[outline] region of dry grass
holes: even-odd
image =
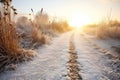
[[[18,47],[19,49],[18,39],[16,35],[15,29],[13,25],[5,22],[6,21],[1,21],[0,24],[0,45],[5,48],[3,49],[7,49],[8,52],[16,52],[17,50]],[[13,53],[9,54],[6,55],[14,55],[15,57],[15,54]],[[12,46],[11,47],[11,45],[12,45]]]
[[[51,24],[51,28],[55,31],[62,33],[67,31],[71,30],[71,29],[68,23],[66,22],[68,21],[61,21],[57,22],[53,21]]]
[[[0,71],[6,68],[4,67],[11,64],[15,64],[26,60],[30,60],[34,55],[35,57],[37,53],[34,51],[30,50],[26,50],[20,47],[18,37],[16,34],[16,29],[14,25],[12,24],[11,19],[10,13],[11,11],[10,12],[10,5],[5,5],[4,3],[8,3],[6,1],[2,4],[4,4],[4,6],[9,6],[6,8],[9,8],[9,9],[3,8],[3,11],[0,12]],[[6,9],[8,13],[5,13]]]
[[[4,2],[2,2],[3,6],[3,11],[0,13],[0,70],[6,66],[18,63],[24,61],[32,59],[32,57],[36,56],[37,53],[36,52],[32,50],[27,50],[23,48],[25,48],[32,49],[37,47],[43,44],[49,43],[48,42],[51,38],[50,39],[51,35],[57,34],[55,33],[58,32],[64,32],[68,30],[69,30],[69,24],[68,26],[67,22],[56,22],[54,25],[52,21],[50,24],[49,19],[50,19],[48,15],[49,14],[44,13],[42,8],[41,11],[42,12],[37,13],[35,17],[36,18],[32,20],[34,21],[31,21],[27,18],[26,17],[22,17],[18,19],[17,23],[14,23],[14,26],[13,23],[11,21],[11,9],[12,7],[14,18],[16,14],[17,16],[17,12],[15,8],[9,4],[10,5],[7,5],[5,4],[9,2],[6,2],[7,0]],[[4,6],[7,6],[6,9]],[[6,12],[7,9],[7,14]],[[1,14],[2,13],[2,16]]]
[[[116,39],[120,39],[120,22],[116,21],[111,21],[107,23],[102,23],[95,25],[88,25],[88,26],[84,28],[84,30],[86,33],[94,35],[98,38],[104,39],[111,38]]]
[[[45,44],[49,42],[50,38],[49,36],[42,33],[38,28],[34,27],[32,30],[32,36],[31,36],[33,40],[32,41],[33,44],[32,47],[37,47],[43,44]]]
[[[1,19],[0,24],[0,69],[7,65],[14,63],[17,63],[22,61],[31,59],[32,57],[36,55],[36,52],[35,52],[31,50],[26,50],[20,47],[16,33],[15,27],[11,24],[6,22],[7,21],[5,21]]]
[[[58,32],[63,33],[61,32],[69,31],[71,29],[68,23],[66,22],[68,21],[62,20],[58,20],[57,22],[57,19],[55,20],[56,19],[52,20],[47,13],[43,12],[43,9],[42,12],[40,10],[35,16],[35,18],[33,22],[35,22],[35,23],[37,26],[38,27],[43,31],[48,30],[52,30],[53,33]]]
[[[107,26],[106,27],[102,26],[101,26],[97,28],[96,32],[96,36],[99,38],[106,39],[107,38],[120,39],[120,27],[116,26],[111,27]]]
[[[39,46],[43,44],[46,44],[49,40],[50,39],[49,36],[48,37],[45,33],[44,35],[42,31],[44,31],[36,25],[38,24],[34,24],[36,23],[30,21],[25,17],[20,17],[17,22],[16,24],[17,26],[16,27],[18,35],[20,40],[20,45],[21,43],[22,47],[27,48],[33,48]]]
[[[28,48],[32,48],[36,47],[35,48],[41,45],[48,43],[51,39],[51,37],[55,36],[59,33],[60,33],[70,30],[70,28],[66,21],[61,21],[55,22],[57,21],[49,22],[49,18],[50,19],[48,15],[49,14],[47,14],[43,12],[38,12],[35,16],[35,17],[32,21],[28,19],[29,18],[23,16],[18,18],[16,25],[16,29],[19,37],[20,43],[23,46],[21,47]]]

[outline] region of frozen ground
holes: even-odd
[[[74,34],[72,41],[73,44],[74,42],[74,51],[76,54],[77,58],[77,64],[79,68],[78,70],[79,74],[82,78],[82,80],[120,80],[120,71],[119,67],[118,63],[120,62],[118,59],[109,58],[108,55],[106,55],[110,50],[110,48],[106,47],[105,48],[105,43],[103,46],[99,41],[95,40],[94,42],[93,38],[91,38],[85,35],[81,32],[77,30],[69,32],[63,34],[58,37],[54,38],[50,45],[46,45],[41,47],[37,50],[39,54],[38,53],[38,57],[34,58],[33,61],[23,63],[19,65],[15,71],[6,71],[2,73],[0,73],[0,80],[66,80],[70,79],[68,74],[70,74],[70,70],[68,65],[69,57],[69,49],[71,38],[72,35]],[[112,64],[117,61],[119,62],[117,63],[116,64]],[[107,46],[110,43],[106,43]],[[71,68],[74,69],[74,68],[75,67]],[[78,80],[76,79],[75,79],[73,80]],[[119,44],[118,42],[117,44]],[[117,65],[118,67],[116,67]],[[113,43],[112,44],[113,46]]]

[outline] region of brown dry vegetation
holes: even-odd
[[[3,10],[4,11],[0,12],[0,71],[6,68],[4,67],[12,64],[15,64],[26,60],[30,60],[32,57],[36,55],[36,52],[31,50],[26,50],[20,47],[17,35],[16,36],[16,31],[15,27],[11,21],[10,11],[9,9],[10,5],[9,2],[6,2],[10,0],[8,0],[4,1],[6,0],[3,1],[4,6]],[[8,7],[5,8],[5,6],[6,6]],[[6,11],[7,9],[7,13]]]
[[[20,43],[22,47],[27,48],[31,48],[35,47],[36,43],[38,45],[41,45],[47,43],[47,40],[46,35],[42,34],[42,33],[41,29],[38,28],[36,24],[30,21],[25,17],[20,17],[17,22],[16,25],[17,34],[19,37]]]
[[[11,21],[15,21],[13,20],[11,20],[11,15],[15,17],[17,14],[17,9],[10,5],[12,1],[13,0],[0,0],[1,4],[2,2],[1,8],[3,9],[0,13],[0,71],[6,68],[6,65],[8,69],[10,66],[20,62],[32,59],[32,57],[36,56],[37,53],[33,50],[30,50],[37,47],[43,44],[44,44],[48,43],[51,39],[51,37],[59,33],[64,32],[70,30],[70,28],[66,21],[57,21],[59,22],[53,21],[55,22],[51,21],[50,23],[48,14],[43,12],[43,7],[40,12],[39,12],[35,15],[33,15],[33,17],[35,16],[36,17],[32,20],[30,20],[26,17],[22,16],[19,18],[18,19],[16,23]],[[33,9],[31,9],[33,13],[34,13]],[[12,12],[13,14],[10,13]],[[26,48],[28,49],[25,49]]]
[[[15,27],[14,28],[13,24],[7,22],[3,19],[1,17],[0,24],[0,68],[2,68],[7,65],[14,63],[16,63],[27,60],[31,59],[32,57],[36,55],[36,52],[35,52],[31,50],[26,50],[20,47],[18,40],[18,36],[17,38]]]
[[[69,26],[69,25],[66,21],[54,22],[54,20],[51,24],[51,28],[55,31],[60,32],[65,32],[71,29]]]
[[[65,32],[70,30],[70,28],[67,22],[65,21],[51,21],[50,23],[49,19],[49,15],[48,17],[47,13],[43,12],[39,12],[34,16],[36,17],[32,20],[29,20],[27,17],[23,16],[19,17],[16,23],[16,25],[17,35],[19,36],[20,44],[23,46],[21,47],[28,48],[32,48],[32,49],[40,46],[41,45],[48,43],[51,39],[51,38],[55,36],[59,33]]]
[[[89,25],[83,28],[85,29],[83,29],[86,33],[94,35],[99,38],[104,39],[111,38],[116,39],[120,39],[120,22],[116,20],[112,20],[108,22],[104,22],[97,24]]]

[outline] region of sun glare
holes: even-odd
[[[84,14],[80,14],[76,13],[78,14],[73,14],[70,18],[69,24],[74,27],[81,27],[86,24],[89,24],[91,20],[90,17]]]

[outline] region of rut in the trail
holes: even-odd
[[[74,36],[74,33],[71,37],[69,47],[69,57],[68,66],[69,74],[68,75],[70,80],[82,80],[82,78],[80,74],[79,75],[79,71],[77,59],[77,55],[75,51],[75,48],[73,40]]]

